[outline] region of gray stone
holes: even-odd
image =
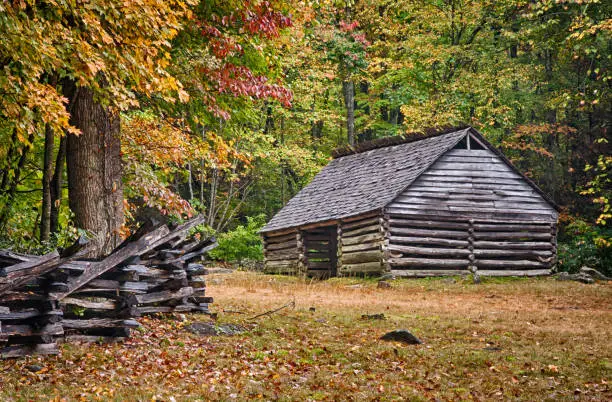
[[[579,273],[582,274],[588,275],[595,279],[606,281],[611,281],[612,279],[612,278],[605,276],[604,274],[597,270],[586,266],[582,266],[584,267],[581,267]]]
[[[37,372],[41,371],[44,368],[41,366],[36,364],[32,364],[25,367],[28,371],[36,373]]]
[[[387,333],[380,338],[380,340],[401,342],[407,344],[422,344],[422,341],[408,331],[403,329],[392,331]]]
[[[570,274],[566,272],[562,272],[557,275],[556,279],[562,281],[575,281],[587,284],[591,284],[594,283],[594,279],[589,275],[580,273],[574,274]]]
[[[207,336],[234,335],[242,333],[248,330],[246,328],[239,325],[231,324],[222,324],[218,325],[214,323],[208,322],[196,322],[185,327],[188,331],[198,335]]]
[[[363,314],[361,317],[362,320],[385,320],[386,318],[384,314],[382,313],[378,313],[380,314]]]

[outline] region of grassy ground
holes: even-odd
[[[476,286],[466,281],[445,279],[393,281],[391,289],[378,289],[375,281],[363,279],[334,279],[323,282],[310,282],[293,278],[238,272],[228,275],[211,275],[207,292],[215,298],[214,310],[220,314],[218,322],[244,325],[249,331],[235,336],[204,337],[190,334],[183,327],[194,321],[209,321],[205,316],[192,315],[141,319],[143,327],[129,342],[121,345],[63,345],[62,356],[0,362],[0,400],[186,400],[249,400],[253,399],[314,400],[612,400],[612,345],[612,284],[586,285],[549,279],[491,280]],[[407,328],[424,341],[424,345],[406,346],[377,340],[385,331]],[[249,321],[252,316],[284,305],[294,300],[296,306]],[[363,320],[361,314],[385,313],[387,320]],[[44,368],[33,374],[24,367],[35,362]]]

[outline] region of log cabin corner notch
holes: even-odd
[[[530,276],[549,274],[556,261],[556,239],[558,207],[538,186],[515,168],[506,157],[472,127],[461,127],[427,134],[386,138],[336,150],[332,161],[275,215],[261,231],[264,242],[265,268],[267,272],[308,275],[322,278],[339,275],[391,273],[396,276],[417,277],[464,274],[477,271],[480,275],[503,276],[517,275]]]

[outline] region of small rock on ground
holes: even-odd
[[[590,284],[594,283],[594,279],[589,275],[581,273],[574,274],[570,274],[566,272],[561,272],[557,277],[556,279],[562,281],[577,281],[586,284]]]
[[[209,336],[234,335],[242,333],[248,330],[240,325],[232,324],[222,324],[218,325],[214,323],[208,322],[196,322],[185,327],[188,331],[198,335]]]
[[[390,288],[392,287],[390,283],[382,280],[378,282],[377,288]]]
[[[28,371],[35,373],[40,371],[44,368],[41,366],[36,364],[32,364],[25,367]]]
[[[387,333],[380,338],[381,340],[390,341],[394,341],[401,342],[407,344],[422,344],[422,341],[408,331],[403,329],[392,331]]]
[[[588,275],[595,279],[606,281],[611,281],[612,279],[612,278],[608,277],[599,271],[595,269],[585,266],[584,266],[580,268],[580,274],[583,274]]]
[[[386,318],[384,314],[382,313],[378,314],[363,314],[361,317],[361,319],[366,320],[385,320]]]

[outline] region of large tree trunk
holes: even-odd
[[[106,255],[120,243],[119,231],[123,223],[123,199],[120,132],[120,119],[118,114],[114,114],[94,100],[93,92],[86,88],[79,88],[78,95],[73,97],[71,120],[71,124],[81,130],[81,135],[68,134],[67,143],[67,160],[69,204],[75,215],[75,222],[78,227],[94,233],[95,256]]]
[[[343,88],[344,101],[346,106],[347,126],[347,135],[349,145],[354,145],[355,141],[354,131],[355,127],[354,104],[355,95],[354,82],[350,80],[347,80],[342,82]]]

